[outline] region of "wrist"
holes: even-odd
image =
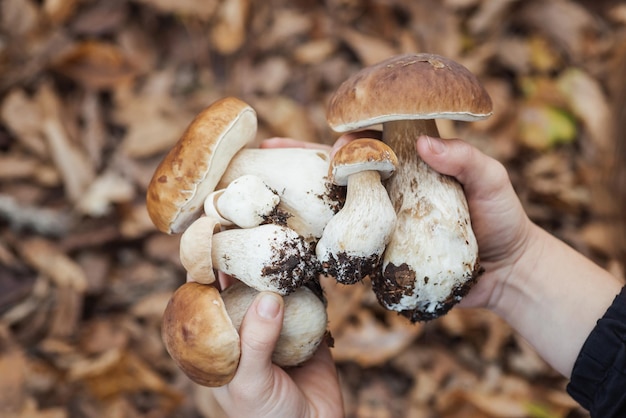
[[[535,298],[537,290],[532,282],[533,278],[537,277],[536,271],[540,263],[542,255],[547,252],[547,233],[529,220],[529,225],[517,248],[507,263],[500,268],[501,272],[496,277],[497,283],[488,304],[487,308],[495,313],[510,324],[520,307],[523,313],[529,303]]]
[[[502,278],[499,293],[490,308],[528,341],[547,362],[564,376],[569,376],[576,358],[585,340],[621,288],[620,282],[612,275],[564,243],[533,224],[521,253],[512,266],[509,274]]]

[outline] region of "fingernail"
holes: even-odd
[[[437,138],[426,136],[429,146],[429,147],[434,154],[440,154],[444,152],[446,147],[444,143],[444,142]]]
[[[264,293],[261,297],[257,305],[257,312],[259,316],[265,319],[274,319],[278,314],[280,310],[280,302],[277,295],[270,293]]]

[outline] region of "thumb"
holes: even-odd
[[[273,371],[272,354],[281,331],[284,311],[284,303],[282,297],[272,292],[261,292],[255,299],[249,308],[240,327],[241,353],[240,361],[235,379],[249,382],[271,379]]]
[[[505,167],[499,162],[483,153],[465,141],[458,139],[443,139],[425,136],[420,136],[417,141],[417,150],[424,161],[436,171],[456,178],[463,186],[468,197],[487,199],[505,192],[507,196],[514,194]]]

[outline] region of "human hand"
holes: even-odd
[[[313,357],[298,367],[283,369],[271,362],[272,353],[279,336],[283,322],[284,306],[282,296],[269,292],[261,292],[248,310],[240,328],[241,354],[239,365],[234,378],[227,385],[212,389],[215,399],[228,416],[240,418],[252,417],[343,417],[343,403],[336,368],[327,344],[324,340]],[[329,146],[299,141],[288,138],[273,138],[262,142],[261,148],[279,148],[292,147],[322,149],[330,150]],[[233,279],[221,273],[217,277],[222,289],[232,284]]]
[[[469,307],[491,307],[496,305],[501,292],[501,288],[512,275],[517,263],[521,258],[530,242],[534,240],[536,228],[528,218],[514,190],[504,166],[494,159],[487,156],[466,142],[456,139],[442,139],[423,136],[417,139],[416,147],[419,154],[426,163],[438,172],[455,177],[462,185],[468,202],[473,229],[477,239],[481,264],[484,268],[485,272],[467,296],[461,301],[460,306]],[[380,133],[375,131],[349,133],[339,138],[334,145],[333,150],[360,136],[380,137]]]
[[[313,357],[300,366],[287,369],[283,369],[271,362],[272,353],[282,327],[284,308],[283,300],[279,295],[269,292],[262,292],[256,298],[248,310],[240,328],[241,354],[239,365],[235,376],[227,385],[212,389],[215,399],[228,416],[240,418],[251,417],[339,417],[343,415],[343,404],[335,365],[326,342],[322,343]]]

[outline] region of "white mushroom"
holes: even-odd
[[[336,131],[359,129],[382,123],[383,141],[390,145],[398,157],[399,165],[395,174],[386,185],[398,216],[395,230],[385,252],[382,277],[373,281],[374,289],[380,302],[387,308],[398,311],[413,321],[432,319],[444,314],[466,294],[479,275],[478,247],[471,225],[467,203],[461,186],[455,179],[441,175],[430,168],[421,160],[415,149],[415,141],[421,135],[439,136],[434,119],[443,118],[467,121],[484,119],[492,113],[492,104],[488,94],[473,74],[461,65],[443,57],[431,54],[407,54],[394,57],[360,71],[344,82],[330,100],[327,117],[330,125]]]
[[[334,198],[332,186],[327,179],[328,168],[330,159],[327,151],[322,150],[291,148],[280,149],[244,149],[235,155],[217,187],[224,187],[241,176],[251,174],[260,178],[273,190],[280,196],[280,208],[289,214],[287,224],[306,238],[310,240],[317,240],[322,235],[323,229],[338,209],[338,203]]]
[[[203,283],[212,283],[215,279],[213,269],[222,271],[258,290],[272,291],[284,295],[290,293],[307,282],[317,277],[320,269],[311,247],[298,233],[283,225],[267,224],[245,229],[232,229],[215,233],[218,223],[210,217],[202,217],[197,220],[182,234],[180,244],[180,258],[191,279]]]
[[[393,172],[397,163],[396,156],[389,146],[378,140],[365,138],[352,141],[340,148],[334,156],[329,170],[332,181],[338,185],[348,187],[344,206],[327,224],[321,238],[316,246],[316,254],[325,273],[335,277],[338,282],[345,284],[355,283],[372,274],[379,274],[381,258],[395,225],[396,215],[385,188],[381,183],[381,179],[387,179]]]
[[[250,175],[244,175],[234,180],[224,189],[214,191],[205,199],[204,208],[206,216],[217,218],[222,226],[229,226],[233,224],[242,228],[251,228],[259,225],[268,219],[280,201],[278,195],[265,184],[258,176]]]
[[[319,238],[325,225],[337,210],[337,203],[333,198],[326,177],[329,161],[328,152],[308,149],[243,149],[255,139],[257,126],[256,112],[249,106],[236,98],[225,98],[210,105],[195,118],[185,132],[156,169],[148,188],[147,197],[147,209],[152,220],[159,230],[168,233],[180,233],[202,214],[204,200],[217,188],[226,188],[231,182],[244,175],[251,174],[259,178],[279,195],[288,225],[310,241]]]
[[[312,357],[326,333],[327,327],[327,315],[324,303],[308,287],[301,287],[292,293],[284,297],[284,317],[282,329],[272,356],[272,361],[282,367],[297,366]],[[238,331],[248,308],[258,293],[258,291],[241,283],[236,283],[225,290],[222,295],[228,314]]]

